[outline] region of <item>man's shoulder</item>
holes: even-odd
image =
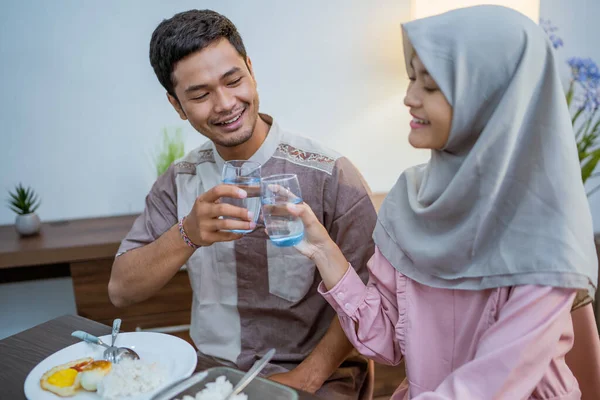
[[[208,162],[215,163],[214,150],[209,140],[202,145],[194,149],[178,160],[174,161],[173,165],[175,174],[196,174],[196,167],[200,164]]]
[[[330,175],[332,174],[337,160],[344,156],[314,139],[297,134],[288,132],[282,132],[280,142],[273,156],[275,158],[282,159],[298,165],[304,166],[320,170]]]

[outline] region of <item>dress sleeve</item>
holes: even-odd
[[[403,300],[404,287],[406,283],[406,277],[398,274],[376,247],[375,253],[367,264],[369,275],[368,285],[364,284],[354,269],[349,267],[344,277],[328,292],[322,282],[319,287],[319,291],[337,312],[342,326],[349,340],[361,354],[378,362],[391,365],[396,365],[401,361],[402,357],[400,342],[397,337],[397,325],[402,325],[404,321],[404,314],[398,307],[398,289]]]

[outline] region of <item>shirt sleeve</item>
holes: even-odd
[[[175,170],[172,164],[166,172],[161,175],[154,184],[145,200],[145,207],[142,213],[135,221],[131,229],[121,243],[116,257],[130,250],[141,247],[154,241],[170,228],[177,223],[177,197],[175,181]]]
[[[376,212],[370,197],[370,191],[362,176],[350,161],[343,156],[336,161],[331,177],[326,181],[324,199],[324,225],[332,238],[340,248],[342,252],[361,278],[363,282],[367,282],[368,274],[366,264],[374,253],[374,243],[372,237],[377,218]]]
[[[528,399],[549,368],[562,336],[566,333],[572,335],[572,324],[570,318],[570,312],[576,290],[531,285],[514,287],[507,302],[500,311],[497,321],[485,332],[478,345],[474,359],[457,369],[450,375],[432,392],[424,392],[414,398],[416,400],[486,399]]]
[[[396,365],[402,360],[401,341],[397,340],[396,326],[399,322],[403,325],[405,315],[403,311],[398,310],[397,292],[404,293],[405,284],[405,277],[397,273],[376,247],[375,253],[368,263],[369,283],[365,285],[354,269],[349,267],[344,277],[328,292],[322,281],[318,290],[337,312],[342,326],[349,340],[361,354],[383,364]]]

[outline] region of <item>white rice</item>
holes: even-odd
[[[195,398],[188,395],[184,396],[182,400],[222,400],[233,391],[233,385],[227,380],[225,376],[219,376],[215,382],[211,382],[207,383],[205,388],[201,391],[196,394]],[[241,393],[240,394],[233,396],[231,400],[248,400],[247,394]]]
[[[148,363],[141,360],[122,359],[118,364],[113,364],[111,371],[98,385],[98,393],[103,399],[110,400],[115,400],[130,396],[138,395],[153,390],[165,381],[165,372],[157,363]]]

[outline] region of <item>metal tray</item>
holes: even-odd
[[[242,371],[226,367],[215,367],[196,374],[157,394],[152,400],[170,400],[181,399],[186,395],[194,397],[200,391],[205,388],[207,383],[213,382],[220,376],[225,376],[228,381],[234,386],[240,381],[244,374]],[[283,385],[260,377],[255,377],[242,392],[248,396],[248,400],[298,400],[298,395],[296,391]]]

